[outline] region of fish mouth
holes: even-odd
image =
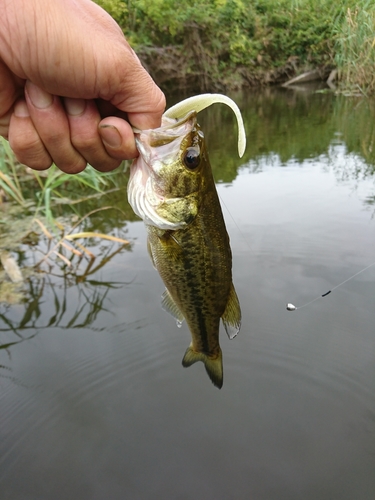
[[[152,225],[164,230],[175,230],[184,228],[188,224],[184,221],[170,221],[160,216],[157,212],[157,208],[163,203],[172,201],[165,196],[164,183],[160,173],[163,168],[174,163],[179,156],[182,141],[192,130],[196,122],[196,113],[192,111],[179,120],[162,116],[162,127],[142,131],[135,133],[135,137],[137,148],[140,154],[138,158],[134,160],[131,166],[128,187],[128,200],[134,212],[148,225]],[[177,201],[178,197],[172,200]]]
[[[176,119],[163,116],[161,128],[153,129],[149,129],[135,133],[135,139],[138,151],[149,166],[153,171],[158,172],[162,164],[168,164],[174,161],[180,150],[181,143],[188,133],[189,134],[196,123],[196,111],[191,111],[180,119]]]

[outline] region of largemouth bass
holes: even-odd
[[[230,339],[235,337],[240,329],[241,319],[240,305],[232,281],[232,256],[228,237],[208,157],[203,133],[197,122],[197,112],[215,102],[223,102],[231,106],[237,116],[239,131],[239,152],[241,157],[245,148],[245,134],[239,109],[228,97],[215,94],[207,94],[188,99],[171,108],[163,115],[162,126],[157,129],[139,131],[135,134],[139,157],[132,163],[128,191],[128,199],[135,213],[144,220],[148,233],[148,250],[154,266],[158,271],[166,287],[162,300],[163,308],[173,315],[179,324],[185,319],[191,333],[192,341],[182,360],[183,367],[187,367],[201,360],[211,380],[216,387],[221,388],[223,384],[222,353],[219,342],[220,317]]]

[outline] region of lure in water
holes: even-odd
[[[350,281],[355,277],[364,272],[375,265],[375,261],[364,268],[358,271],[354,274],[323,294],[318,296],[312,300],[298,307],[289,302],[286,306],[287,311],[294,311],[298,309],[301,309],[307,306],[308,306],[318,300],[327,296],[332,293],[332,291],[340,287],[349,281]]]
[[[182,363],[185,368],[201,360],[213,384],[221,389],[223,382],[222,353],[219,342],[219,326],[221,318],[229,338],[235,337],[240,329],[241,319],[240,305],[232,281],[232,256],[228,237],[205,145],[203,132],[197,123],[196,113],[216,102],[228,104],[236,114],[239,130],[239,155],[243,155],[246,142],[241,114],[235,103],[225,96],[217,94],[204,94],[183,101],[170,109],[164,114],[161,128],[141,131],[135,134],[140,155],[132,164],[128,189],[128,199],[133,209],[145,222],[148,232],[148,247],[150,256],[166,287],[162,300],[163,308],[172,314],[180,324],[185,318],[191,333],[192,341],[185,354]]]

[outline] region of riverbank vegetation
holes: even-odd
[[[375,3],[371,0],[272,0],[187,0],[180,2],[173,0],[97,0],[117,21],[144,64],[157,82],[165,90],[178,88],[190,91],[220,91],[271,83],[280,83],[308,69],[319,68],[327,70],[337,68],[340,81],[349,89],[370,93],[375,90],[374,62]]]
[[[48,171],[40,172],[32,170],[17,162],[6,140],[0,137],[0,301],[11,302],[20,298],[18,291],[23,288],[24,280],[32,275],[48,273],[85,281],[123,248],[132,248],[125,236],[126,221],[136,218],[126,202],[126,186],[127,178],[122,167],[109,174],[101,174],[90,167],[76,176],[65,174],[53,165]],[[107,212],[111,215],[103,218],[103,211]]]

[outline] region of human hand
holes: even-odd
[[[144,69],[114,20],[96,4],[89,0],[0,0],[0,135],[8,139],[11,147],[19,161],[37,170],[48,169],[53,162],[62,170],[68,173],[79,173],[89,163],[100,171],[109,171],[117,167],[123,159],[131,159],[138,155],[131,126],[141,129],[160,127],[161,118],[165,105],[164,95]]]

